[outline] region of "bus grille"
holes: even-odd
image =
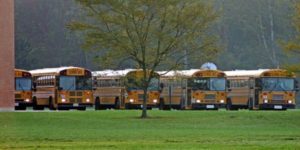
[[[274,94],[272,100],[284,100],[284,95],[282,95]]]
[[[206,94],[204,98],[204,99],[209,100],[215,100],[216,99],[216,95],[214,94]]]
[[[19,99],[20,97],[21,99],[21,94],[15,94],[15,98]]]
[[[77,96],[82,96],[84,94],[81,92],[77,92]]]
[[[286,102],[283,100],[274,100],[270,102],[273,104],[284,104]]]
[[[70,92],[69,95],[72,96],[76,96],[76,92]]]
[[[138,94],[138,100],[142,101],[143,99],[144,94]]]
[[[83,92],[70,92],[69,95],[72,96],[82,96],[83,94]]]
[[[82,100],[82,98],[71,98],[69,99],[70,103],[80,103]]]

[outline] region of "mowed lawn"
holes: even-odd
[[[93,111],[37,112],[4,112],[0,113],[0,149],[131,149],[217,149],[300,149],[300,110],[278,111],[227,111],[223,110],[217,111],[165,111],[153,110],[149,111],[150,119],[138,119],[142,111],[134,110],[127,111],[123,110],[106,110],[104,111]]]

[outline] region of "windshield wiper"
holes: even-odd
[[[24,91],[25,91],[23,87],[19,82],[18,85],[24,93]]]
[[[66,91],[70,91],[74,86],[75,88],[75,83],[73,83],[69,88],[68,87]]]
[[[275,90],[278,84],[278,78],[275,84],[271,90],[269,91],[270,93],[274,90]]]

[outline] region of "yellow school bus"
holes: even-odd
[[[159,108],[162,110],[175,109],[184,109],[185,107],[185,100],[187,99],[186,94],[187,94],[186,89],[187,79],[183,74],[184,71],[176,70],[178,71],[161,71],[157,72],[160,74],[160,81],[164,88],[162,90],[161,95]]]
[[[23,70],[19,69],[15,69],[15,110],[26,110],[26,107],[31,106],[32,106],[32,77],[30,73],[30,72]]]
[[[94,101],[93,98],[92,83],[92,79],[91,72],[85,68],[75,67],[62,67],[58,68],[51,68],[39,69],[30,71],[33,77],[33,85],[36,90],[33,94],[33,109],[35,110],[44,109],[45,106],[52,110],[59,109],[69,109],[74,108],[80,110],[84,110],[88,107],[93,106]]]
[[[187,93],[188,97],[187,100],[187,105],[191,105],[191,109],[214,109],[216,110],[222,107],[226,106],[227,91],[226,93],[226,76],[224,72],[217,70],[198,70],[200,71],[195,71],[192,75],[188,77],[187,82]]]
[[[228,105],[228,109],[238,109],[242,108],[257,109],[276,109],[283,110],[291,108],[295,108],[296,103],[295,99],[296,95],[296,91],[298,91],[298,84],[295,78],[295,74],[282,69],[263,69],[261,70],[247,70],[227,71],[225,72],[230,83],[230,88],[231,90],[228,95],[229,100]]]
[[[133,71],[133,69],[126,69],[124,70],[110,70],[96,71],[92,72],[93,78],[93,86],[95,89],[94,93],[95,103],[95,110],[97,110],[111,108],[117,109],[124,108],[125,94],[124,78],[128,72]]]
[[[125,77],[124,83],[125,87],[125,99],[124,104],[126,109],[137,108],[142,108],[144,92],[140,85],[142,82],[143,76],[144,74],[142,70],[135,70],[127,73]],[[147,108],[159,107],[159,102],[161,90],[160,83],[160,76],[157,72],[153,72],[153,77],[149,84],[147,96]],[[150,74],[150,71],[148,71],[147,76],[151,75]]]
[[[97,71],[93,72],[93,85],[96,90],[94,91],[95,103],[95,110],[110,108],[121,109],[125,108],[126,109],[130,109],[134,108],[138,109],[142,108],[143,100],[143,91],[136,83],[140,83],[143,75],[143,70],[128,69],[123,70],[111,70]],[[154,73],[154,77],[151,82],[148,90],[147,97],[147,103],[148,108],[157,107],[159,103],[160,92],[159,81],[159,75],[156,73]]]

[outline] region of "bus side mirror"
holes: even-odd
[[[226,80],[226,86],[229,90],[230,86],[230,81],[228,80]]]
[[[295,78],[294,84],[294,88],[296,92],[299,92],[299,83]]]
[[[230,84],[230,80],[226,80],[226,83],[227,91],[232,91]]]
[[[33,82],[32,85],[32,91],[36,92],[37,88],[36,90],[36,82]]]
[[[163,89],[164,87],[164,83],[160,83],[160,88]]]
[[[262,80],[258,78],[256,79],[255,80],[255,87],[257,87],[257,89],[260,89],[258,90],[262,89]]]

